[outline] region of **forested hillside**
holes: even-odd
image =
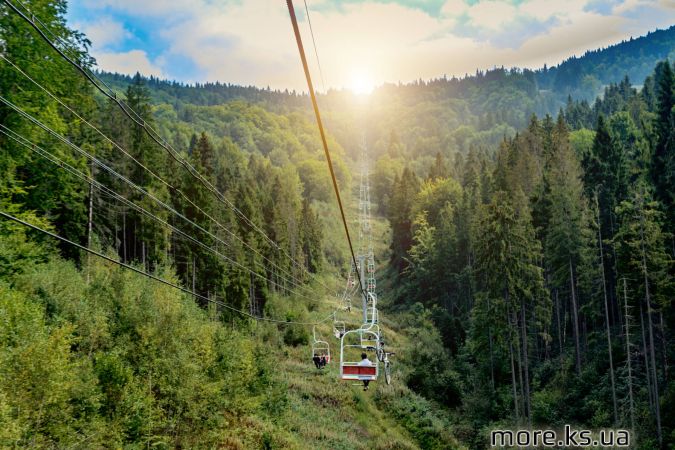
[[[351,217],[355,217],[358,182],[353,174],[363,146],[369,149],[378,271],[387,342],[397,350],[393,383],[366,392],[338,381],[335,366],[317,372],[308,356],[313,324],[334,312],[350,261],[319,137],[307,95],[212,82],[191,86],[151,78],[94,72],[86,37],[65,25],[66,1],[33,0],[25,7],[0,6],[0,448],[361,448],[406,449],[485,448],[490,429],[534,426],[557,429],[568,423],[590,428],[632,429],[640,450],[675,447],[675,387],[670,370],[674,347],[675,163],[675,27],[567,60],[558,66],[538,70],[492,69],[469,76],[382,86],[365,98],[334,90],[319,96],[337,176]],[[331,321],[318,325],[320,335],[331,336]],[[360,313],[352,311],[346,320],[358,327]]]
[[[426,170],[390,155],[380,160],[375,173],[377,199],[391,223],[393,235],[391,267],[398,284],[397,307],[429,310],[446,349],[437,370],[408,380],[409,385],[436,398],[458,413],[457,425],[476,449],[485,446],[481,430],[501,428],[515,421],[523,426],[578,424],[592,428],[619,427],[635,430],[638,448],[671,448],[674,444],[675,419],[672,414],[675,386],[668,368],[673,356],[674,230],[675,156],[675,81],[670,61],[659,62],[639,93],[626,79],[607,88],[604,98],[593,105],[573,101],[555,117],[531,118],[528,126],[502,141],[498,149],[475,147],[448,160],[441,152]],[[391,180],[392,160],[401,167]],[[417,364],[432,356],[422,351]]]

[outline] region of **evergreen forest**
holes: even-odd
[[[348,326],[359,327],[359,311],[342,311],[340,301],[352,261],[310,100],[307,93],[217,82],[188,84],[146,76],[98,71],[87,36],[66,24],[67,0],[0,2],[0,448],[443,449],[488,449],[490,430],[512,428],[630,429],[634,450],[675,449],[675,155],[675,26],[535,70],[494,68],[462,76],[382,85],[365,99],[343,89],[318,94],[335,174],[353,236],[357,236],[361,156],[367,148],[373,235],[382,330],[394,355],[392,384],[377,380],[368,392],[338,379],[340,341],[332,337],[337,309]],[[319,371],[311,361],[311,345],[317,334],[330,341],[334,361]]]

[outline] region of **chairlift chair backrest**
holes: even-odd
[[[377,336],[375,332],[362,329],[349,330],[345,332],[340,341],[340,376],[342,380],[361,381],[376,381],[379,374],[379,360],[375,357],[370,366],[359,365],[361,361],[354,361],[346,360],[346,356],[345,351],[351,349],[358,349],[359,353],[363,351],[363,347],[361,344],[364,334],[372,335],[371,338],[377,340]],[[350,339],[354,340],[358,337],[358,343],[349,343]]]

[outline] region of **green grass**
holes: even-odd
[[[386,385],[383,375],[377,382],[373,382],[369,391],[363,391],[359,383],[339,380],[339,340],[332,335],[332,321],[317,326],[317,335],[331,345],[332,363],[322,370],[317,370],[311,360],[311,347],[303,345],[292,347],[279,345],[270,347],[276,381],[286,387],[287,407],[279,416],[268,419],[274,422],[275,434],[268,448],[307,449],[464,449],[453,436],[449,421],[436,405],[409,390],[404,381],[406,369],[394,356],[392,385]],[[386,337],[387,348],[402,356],[409,346],[409,339],[394,315],[382,315],[381,325]],[[386,270],[388,259],[389,228],[385,220],[373,220],[373,240],[379,274]],[[342,305],[332,292],[317,302],[312,302],[307,315],[310,320],[324,317]],[[358,308],[359,298],[354,298],[352,312],[340,310],[337,318],[346,322],[348,329],[358,327],[361,322],[361,312]],[[324,275],[322,281],[330,286],[340,285],[340,279]],[[281,332],[268,325],[268,342],[275,342],[270,336]],[[383,302],[387,303],[386,290],[378,289]],[[283,309],[283,305],[275,305],[275,309]]]

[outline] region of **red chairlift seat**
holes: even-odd
[[[368,366],[360,366],[359,363],[345,362],[341,366],[342,371],[341,376],[342,380],[352,380],[365,381],[363,380],[373,381],[377,380],[378,374],[378,368],[376,365]]]

